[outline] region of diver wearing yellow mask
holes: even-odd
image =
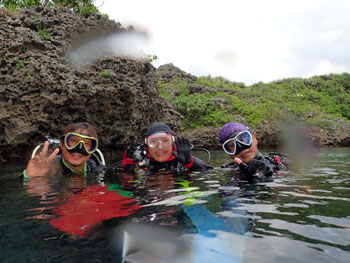
[[[21,174],[25,177],[42,176],[49,174],[51,172],[58,172],[57,170],[61,168],[65,173],[80,173],[85,174],[88,172],[102,171],[106,168],[104,164],[103,155],[101,160],[96,161],[95,159],[91,158],[93,153],[98,150],[98,135],[96,129],[88,123],[84,122],[70,125],[64,129],[63,134],[59,143],[59,148],[56,148],[52,153],[48,155],[49,142],[47,140],[43,146],[41,152],[34,156],[29,162],[25,171]]]

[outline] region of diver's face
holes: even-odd
[[[60,144],[60,148],[62,153],[62,157],[65,162],[72,170],[77,171],[82,171],[86,162],[91,156],[91,154],[90,154],[86,156],[76,152],[70,153],[64,145],[61,139]],[[88,130],[82,129],[80,129],[72,132],[76,132],[74,133],[89,135],[93,137]]]
[[[156,160],[158,162],[166,162],[170,157],[172,153],[173,144],[172,142],[169,146],[165,146],[161,143],[158,143],[155,148],[148,147],[148,151],[152,158]]]
[[[246,149],[245,149],[238,154],[236,155],[230,155],[230,156],[232,159],[237,158],[241,159],[243,162],[247,164],[248,163],[256,156],[258,150],[257,147],[257,141],[255,133],[253,133],[252,136],[252,143],[250,147]]]

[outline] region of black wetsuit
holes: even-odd
[[[184,171],[187,167],[179,162],[175,159],[174,159],[170,161],[161,163],[156,161],[152,159],[150,159],[148,168],[153,171],[167,170],[172,171]],[[193,161],[192,165],[188,168],[188,170],[193,171],[201,171],[211,169],[213,169],[213,167],[205,163],[197,157],[193,157]]]
[[[148,154],[144,159],[144,165],[138,166],[142,169],[147,169],[151,171],[173,171],[182,172],[186,170],[193,171],[203,171],[215,168],[196,157],[192,156],[192,161],[189,165],[184,165],[177,161],[177,160],[172,154],[168,161],[164,162],[159,162],[155,160]],[[130,172],[134,171],[137,166],[136,162],[131,158],[126,156],[125,152],[123,163],[123,169]]]
[[[92,158],[91,158],[86,161],[85,166],[83,172],[85,175],[88,174],[97,174],[106,170],[106,167],[107,166],[98,164],[98,162]],[[60,164],[64,173],[78,173],[74,171],[63,161],[62,155],[57,155],[54,161]]]
[[[248,180],[259,181],[271,181],[272,174],[278,171],[288,170],[287,166],[288,166],[289,162],[288,158],[282,154],[276,153],[270,153],[266,155],[263,155],[258,151],[255,157],[248,164],[244,164],[239,165],[235,162],[226,163],[220,167],[224,168],[228,168],[239,169],[243,171]]]

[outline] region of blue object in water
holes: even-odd
[[[240,226],[235,226],[236,233],[233,230],[226,221],[209,211],[203,206],[199,204],[194,204],[196,205],[183,206],[184,212],[190,217],[198,232],[194,237],[192,241],[192,257],[195,262],[219,262],[223,263],[228,262],[232,263],[235,262],[241,262],[245,237],[239,233],[243,233],[244,225],[241,221],[237,221]]]

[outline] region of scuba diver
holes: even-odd
[[[96,173],[103,172],[106,168],[102,154],[98,151],[98,135],[96,129],[91,124],[85,122],[72,124],[65,128],[56,149],[52,153],[48,154],[49,145],[49,141],[46,141],[43,146],[41,152],[32,157],[21,176],[25,177],[44,176],[52,172],[59,172],[60,170],[66,173],[81,173],[85,175],[88,173]],[[99,156],[94,153],[97,151]]]
[[[174,139],[174,133],[168,125],[163,122],[154,122],[149,128],[146,134],[145,143],[138,145],[134,151],[129,148],[125,151],[122,164],[124,171],[133,172],[137,167],[139,168],[152,171],[165,171],[163,170],[182,172],[186,170],[195,171],[202,171],[214,168],[191,154],[192,147],[193,147],[187,138],[182,137]]]
[[[234,161],[223,165],[222,168],[231,168],[240,169],[248,180],[252,182],[272,181],[272,176],[274,172],[288,169],[285,165],[288,161],[286,157],[280,154],[273,153],[263,156],[259,151],[257,147],[258,142],[257,141],[256,134],[243,124],[235,122],[228,122],[222,128],[219,137],[223,149]]]

